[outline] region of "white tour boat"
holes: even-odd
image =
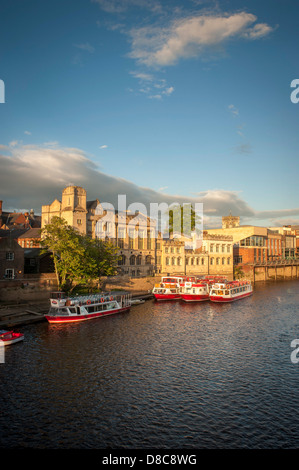
[[[50,308],[45,317],[49,323],[56,323],[77,322],[89,320],[114,314],[129,311],[131,307],[131,295],[126,293],[106,293],[89,295],[85,295],[73,297],[67,297],[65,293],[61,292],[52,292],[50,298]]]
[[[202,301],[209,300],[209,296],[208,283],[203,282],[199,281],[194,281],[196,282],[186,282],[182,284],[181,283],[180,292],[181,298],[182,300],[187,302],[198,301]]]
[[[184,282],[185,277],[172,276],[166,276],[161,278],[161,282],[155,285],[152,291],[156,300],[176,300],[180,299],[180,284]]]
[[[213,302],[229,302],[242,299],[247,297],[253,294],[253,288],[251,282],[252,281],[244,280],[242,281],[234,281],[222,283],[217,283],[213,284],[210,293],[210,300]]]

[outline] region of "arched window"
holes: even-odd
[[[219,265],[220,263],[220,259],[218,256],[216,259],[216,264]]]
[[[210,258],[210,264],[213,265],[214,263],[214,258],[212,258],[214,257]]]
[[[176,263],[176,258],[174,257],[172,257],[172,265],[175,265]]]
[[[137,258],[137,262],[136,263],[137,265],[141,265],[142,263],[142,255],[138,255]]]
[[[121,266],[126,264],[126,257],[125,255],[121,255],[121,257],[118,261],[118,265]]]
[[[178,257],[177,262],[177,263],[180,267],[182,264],[182,258],[180,257]]]
[[[147,265],[153,264],[152,263],[152,259],[151,255],[147,255],[146,257],[146,261],[145,261]]]
[[[168,257],[166,257],[166,265],[170,265],[170,258]]]
[[[130,260],[130,265],[135,265],[136,259],[135,255],[131,255]]]

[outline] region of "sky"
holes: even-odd
[[[291,92],[296,99],[296,87],[291,86],[292,81],[299,78],[299,3],[288,0],[208,0],[11,0],[0,5],[0,197],[4,210],[31,210],[41,214],[41,206],[61,197],[62,189],[71,183],[87,189],[87,199],[111,203],[117,210],[118,195],[126,195],[127,204],[143,203],[150,214],[150,203],[203,203],[204,228],[221,227],[221,217],[231,213],[241,218],[241,224],[267,226],[299,224],[298,148],[299,102],[291,99]]]

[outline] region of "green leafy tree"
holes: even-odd
[[[98,281],[102,276],[115,274],[118,257],[117,250],[112,244],[99,240],[90,239],[87,235],[82,235],[72,227],[62,218],[56,216],[41,230],[43,250],[52,252],[58,288],[71,292],[77,284],[91,287],[94,280]]]

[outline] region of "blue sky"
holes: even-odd
[[[299,105],[291,102],[291,80],[299,78],[298,55],[299,5],[292,1],[272,1],[130,0],[47,0],[23,1],[11,0],[1,7],[0,26],[0,78],[5,84],[5,103],[0,103],[0,195],[5,210],[34,208],[39,213],[42,205],[61,197],[61,191],[68,184],[76,184],[87,188],[88,199],[98,198],[102,201],[116,203],[116,194],[126,194],[128,202],[203,202],[205,228],[219,225],[222,215],[240,215],[243,224],[269,225],[299,223],[298,156]]]

